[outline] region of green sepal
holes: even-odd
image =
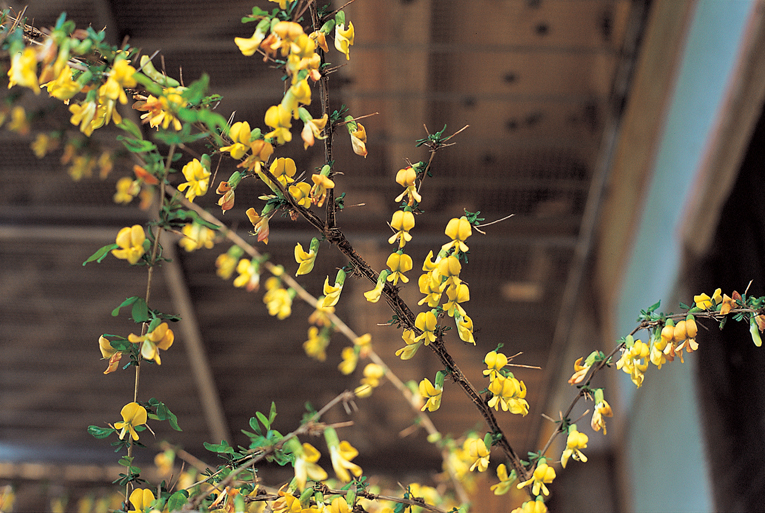
[[[84,267],[87,263],[95,261],[99,263],[106,257],[111,250],[117,249],[121,246],[115,243],[101,247],[82,264]]]

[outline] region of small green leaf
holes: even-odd
[[[167,507],[168,511],[178,511],[182,510],[186,503],[189,497],[189,493],[185,490],[179,490],[171,495],[167,502]]]
[[[89,434],[98,439],[102,439],[106,438],[112,434],[116,432],[116,430],[112,428],[104,428],[97,426],[92,425],[87,428]]]
[[[134,296],[128,298],[122,302],[119,306],[112,311],[111,315],[115,317],[119,315],[119,312],[121,308],[131,305],[140,298]]]
[[[95,261],[99,263],[108,255],[109,251],[119,248],[119,244],[114,243],[102,247],[99,249],[84,262],[83,263],[84,267],[87,263]]]
[[[225,440],[222,440],[221,444],[212,444],[205,442],[203,442],[204,447],[209,451],[221,454],[234,454],[234,448],[229,445]]]
[[[145,322],[149,320],[148,308],[146,303],[144,299],[140,298],[136,298],[133,304],[131,314],[133,320],[137,323]]]
[[[124,136],[120,135],[115,138],[119,141],[125,146],[128,151],[136,153],[144,153],[152,151],[157,149],[156,145],[149,141],[143,140],[139,140]]]
[[[270,429],[270,423],[269,421],[264,414],[260,412],[256,412],[256,416],[267,430]]]
[[[126,118],[122,118],[122,121],[116,125],[116,126],[134,136],[136,139],[141,140],[143,139],[141,131],[139,127],[134,123]]]

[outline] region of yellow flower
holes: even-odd
[[[132,106],[133,109],[147,112],[141,116],[143,123],[149,123],[152,128],[157,128],[161,125],[163,129],[167,129],[172,124],[174,129],[178,131],[182,129],[182,124],[178,118],[176,118],[172,111],[185,106],[187,102],[181,95],[181,90],[177,88],[165,88],[162,95],[158,98],[151,95],[147,96],[136,96],[140,101],[135,102]]]
[[[261,29],[259,24],[258,27],[250,38],[242,38],[238,37],[234,38],[234,42],[238,47],[241,53],[245,56],[251,56],[255,54],[260,44],[263,40],[265,36],[265,32]]]
[[[375,286],[373,289],[364,293],[365,298],[370,302],[374,303],[378,302],[382,295],[386,281],[390,273],[387,269],[381,271]]]
[[[572,385],[578,384],[582,382],[590,368],[590,365],[586,365],[582,366],[581,363],[584,357],[580,357],[574,362],[575,373],[569,378],[568,383]]]
[[[451,317],[455,317],[455,313],[460,313],[464,312],[461,307],[460,304],[470,300],[470,295],[468,285],[455,277],[450,281],[446,292],[448,300],[443,306],[444,311]]]
[[[449,221],[445,230],[445,234],[451,238],[453,241],[442,246],[442,250],[446,251],[453,247],[464,253],[469,250],[468,246],[465,244],[465,240],[472,235],[472,228],[469,222],[464,215],[460,219],[454,218]]]
[[[625,348],[621,357],[616,363],[617,369],[622,369],[625,373],[630,374],[631,379],[638,388],[643,384],[644,374],[648,367],[648,358],[650,354],[650,350],[647,344],[643,343],[640,339],[633,343],[631,348],[627,349]]]
[[[330,178],[323,174],[313,174],[311,178],[314,184],[310,192],[311,202],[319,207],[323,206],[323,204],[326,198],[328,190],[334,188],[335,184]]]
[[[135,265],[145,253],[144,245],[145,237],[145,233],[143,227],[139,225],[133,225],[135,226],[122,228],[118,233],[116,239],[116,243],[121,249],[112,250],[112,255],[119,259],[126,259],[131,265]]]
[[[603,417],[612,417],[613,415],[610,405],[604,399],[596,403],[591,421],[591,426],[594,431],[599,431],[602,427],[603,431],[603,434],[606,435],[606,425]]]
[[[134,428],[146,424],[148,417],[146,409],[135,402],[131,402],[124,406],[121,411],[121,414],[123,421],[115,423],[114,428],[121,431],[119,437],[120,439],[124,439],[125,435],[129,432],[133,440],[138,440],[139,436]]]
[[[483,472],[487,470],[490,457],[490,452],[482,439],[476,438],[468,438],[463,445],[463,449],[467,451],[469,458],[473,462],[470,468],[471,473],[477,468],[479,472]]]
[[[305,488],[306,481],[310,478],[311,480],[319,482],[328,478],[327,473],[316,463],[320,457],[320,452],[310,444],[303,443],[300,451],[295,452],[296,457],[294,465],[295,476],[299,489]]]
[[[296,200],[297,204],[307,209],[311,204],[311,200],[310,196],[311,186],[307,183],[301,182],[296,184],[289,186],[289,192],[292,197]]]
[[[711,298],[707,294],[703,293],[699,295],[694,296],[694,300],[696,307],[705,310],[711,309],[714,306],[722,302],[721,288],[716,289]]]
[[[135,509],[129,511],[129,513],[148,513],[151,509],[151,505],[156,500],[151,490],[147,489],[135,489],[131,494],[129,499],[134,508]]]
[[[515,480],[516,480],[516,476],[514,470],[509,476],[507,472],[507,468],[505,464],[500,464],[497,469],[497,476],[500,482],[491,486],[490,489],[496,495],[504,495],[510,491],[510,487]]]
[[[329,338],[324,330],[319,330],[316,326],[311,326],[308,331],[308,340],[303,343],[304,350],[308,356],[320,361],[326,361],[326,354],[325,350],[329,343]]]
[[[730,297],[725,293],[722,298],[722,304],[721,308],[719,312],[722,315],[727,315],[732,309],[736,307],[736,303],[734,299]]]
[[[99,339],[99,346],[103,359],[109,359],[108,368],[104,371],[104,375],[116,371],[122,356],[122,353],[113,348],[109,340],[102,335]]]
[[[458,309],[460,310],[461,314],[457,320],[456,326],[460,339],[465,342],[470,343],[475,345],[475,341],[473,335],[473,322],[471,318],[457,305]]]
[[[211,172],[203,166],[198,159],[195,158],[189,162],[182,168],[182,172],[187,181],[178,185],[178,190],[182,192],[186,191],[185,196],[189,201],[193,202],[196,197],[205,195],[208,191]]]
[[[232,145],[219,148],[221,152],[229,152],[232,158],[237,159],[241,159],[249,149],[251,131],[249,123],[245,121],[246,122],[236,122],[230,129],[229,134],[233,143]]]
[[[233,283],[235,287],[246,287],[247,292],[258,291],[260,280],[259,265],[256,260],[240,259],[236,267],[236,270],[239,275],[234,281]]]
[[[11,66],[7,74],[9,78],[8,88],[18,84],[18,85],[32,89],[36,95],[40,93],[37,76],[37,58],[35,50],[27,46],[22,52],[18,52],[13,55],[11,59]]]
[[[333,307],[326,307],[322,306],[324,298],[324,296],[320,296],[316,302],[314,311],[308,318],[309,323],[314,324],[319,326],[330,327],[333,325],[329,314],[334,314],[335,308]]]
[[[311,90],[307,78],[296,83],[289,88],[285,94],[280,105],[295,119],[299,119],[299,105],[309,105],[311,102]]]
[[[15,106],[11,111],[11,120],[7,126],[7,130],[23,135],[27,135],[30,130],[30,125],[24,108],[20,106]]]
[[[324,129],[328,120],[328,115],[324,114],[321,119],[309,119],[304,122],[304,127],[301,133],[301,137],[304,142],[304,149],[314,145],[316,138],[321,139],[327,139],[321,133]]]
[[[87,136],[91,135],[95,127],[92,125],[97,109],[97,105],[95,101],[86,101],[82,103],[69,105],[69,109],[72,114],[70,121],[75,126],[80,126],[80,131]]]
[[[43,85],[47,88],[48,95],[63,101],[67,101],[73,97],[82,90],[82,85],[72,78],[72,69],[66,64],[55,79]]]
[[[279,145],[283,145],[287,142],[291,142],[292,136],[290,131],[291,125],[291,112],[281,104],[269,107],[265,115],[265,123],[274,130],[265,135],[266,138],[275,139]]]
[[[347,441],[338,442],[337,435],[332,427],[325,430],[325,438],[329,447],[333,468],[338,479],[343,482],[350,482],[351,478],[350,473],[357,477],[361,476],[363,470],[358,466],[350,461],[358,455],[358,451]],[[331,438],[334,433],[334,439]]]
[[[541,500],[532,500],[524,502],[519,508],[514,509],[511,513],[548,513],[548,509],[545,503]]]
[[[345,54],[347,61],[349,58],[350,46],[354,44],[355,32],[352,22],[349,22],[349,26],[347,30],[343,24],[337,24],[335,28],[335,48],[339,51]]]
[[[105,84],[103,84],[105,96],[113,100],[118,100],[123,105],[127,103],[127,98],[124,87],[135,87],[137,83],[133,76],[137,70],[125,59],[120,59],[114,63],[113,67]]]
[[[298,276],[310,273],[312,270],[315,264],[319,242],[317,238],[313,238],[309,247],[309,252],[305,252],[301,244],[297,243],[294,250],[294,254],[296,261],[299,265],[299,267],[295,275]]]
[[[424,378],[419,384],[419,393],[426,401],[425,405],[421,408],[421,411],[427,410],[431,412],[438,410],[440,407],[443,389],[442,387],[435,387],[428,378]]]
[[[343,269],[339,270],[335,281],[335,285],[329,285],[328,278],[326,278],[323,290],[324,294],[324,298],[322,302],[322,307],[331,307],[336,305],[339,299],[344,283],[346,275]]]
[[[415,320],[415,326],[423,333],[414,339],[416,341],[424,339],[425,345],[435,341],[436,339],[435,330],[437,323],[437,319],[434,313],[430,311],[419,313]]]
[[[182,229],[182,233],[185,237],[180,240],[179,244],[188,252],[194,251],[203,247],[208,249],[212,248],[214,244],[215,232],[199,223],[195,222],[184,225]]]
[[[399,170],[396,177],[396,182],[406,188],[399,196],[395,198],[395,202],[401,202],[405,196],[408,198],[407,203],[411,207],[415,202],[421,202],[422,198],[416,189],[416,181],[417,173],[412,166],[407,167]]]
[[[268,290],[264,295],[263,300],[267,307],[269,315],[276,316],[279,320],[283,320],[291,315],[291,308],[293,299],[294,291],[292,293],[288,290],[281,287],[276,287]]]
[[[356,123],[356,130],[350,131],[352,146],[354,153],[365,158],[368,153],[366,146],[367,138],[365,129],[361,123]]]
[[[57,138],[51,137],[47,134],[43,133],[38,133],[34,142],[30,146],[37,158],[44,158],[47,153],[58,147],[59,141]]]
[[[400,357],[403,360],[407,360],[412,358],[416,353],[419,348],[423,343],[414,337],[414,331],[409,329],[403,329],[402,339],[406,342],[406,346],[396,351],[395,355]]]
[[[415,219],[413,213],[409,211],[398,210],[394,212],[390,226],[397,232],[388,239],[388,243],[392,244],[398,240],[399,242],[399,248],[403,248],[407,242],[411,241],[412,237],[409,232],[415,225]]]
[[[509,411],[514,414],[522,414],[524,417],[528,412],[529,405],[525,398],[527,390],[524,382],[518,380],[512,376],[506,377],[499,375],[489,384],[488,390],[493,396],[488,403],[489,407],[494,407],[498,412],[500,405],[504,411]]]
[[[269,170],[274,177],[285,187],[286,187],[295,180],[293,178],[296,172],[296,166],[294,160],[290,158],[277,158],[271,165]]]
[[[349,346],[344,348],[341,353],[342,362],[338,365],[338,369],[342,374],[347,375],[351,374],[355,369],[357,365],[359,357],[358,353],[354,347]]]
[[[418,302],[418,306],[426,303],[429,307],[434,308],[438,306],[443,291],[441,287],[441,276],[436,272],[432,271],[427,273],[422,274],[418,280],[419,291],[426,296]]]
[[[549,491],[545,485],[552,483],[556,476],[555,470],[551,467],[547,465],[545,458],[540,458],[539,462],[530,479],[519,484],[516,488],[520,489],[532,483],[532,493],[535,495],[539,495],[540,489],[545,496],[549,495]]]
[[[263,242],[268,245],[268,238],[270,233],[269,224],[270,215],[260,216],[254,208],[250,208],[245,212],[254,227],[254,233],[257,234],[257,238],[258,242]]]
[[[274,149],[272,144],[262,139],[257,139],[250,142],[249,147],[252,152],[246,159],[239,163],[237,167],[242,167],[248,170],[258,173],[261,171],[262,164],[267,161],[273,153]]]
[[[392,282],[394,286],[395,286],[400,278],[403,283],[408,283],[409,280],[403,273],[407,272],[413,268],[413,262],[410,256],[400,252],[390,254],[386,262],[392,273],[387,277],[387,281]]]
[[[487,369],[483,371],[483,374],[493,381],[500,375],[499,371],[507,365],[508,361],[507,356],[495,350],[486,354],[484,361],[487,366]]]
[[[328,509],[328,513],[351,513],[351,510],[347,501],[345,497],[340,496],[333,499]]]
[[[587,448],[588,439],[587,435],[576,430],[576,425],[572,425],[567,438],[566,449],[562,452],[561,463],[564,469],[569,459],[572,455],[575,461],[587,462],[587,457],[580,450]]]
[[[235,271],[240,258],[243,254],[243,250],[237,246],[232,246],[227,252],[219,255],[216,259],[215,265],[217,269],[216,274],[224,279],[229,279]]]
[[[162,323],[153,330],[153,331],[142,336],[130,334],[127,339],[132,343],[141,343],[141,354],[143,358],[154,361],[161,366],[161,361],[159,349],[166,350],[170,348],[174,341],[174,334],[172,330],[168,328],[168,323]]]
[[[385,369],[379,365],[374,363],[370,363],[365,366],[363,372],[364,378],[361,379],[361,385],[354,390],[355,395],[362,398],[370,396],[374,388],[378,387],[381,383],[381,381],[385,374]]]

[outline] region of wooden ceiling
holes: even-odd
[[[479,209],[488,222],[515,213],[515,217],[470,238],[470,262],[462,272],[472,291],[466,309],[475,320],[477,347],[467,347],[451,335],[447,345],[480,389],[483,356],[502,342],[508,355],[523,351],[520,363],[546,367],[553,338],[566,339],[567,300],[587,287],[586,259],[595,220],[584,212],[596,210],[612,133],[621,111],[645,13],[645,2],[634,0],[475,0],[468,3],[452,0],[358,0],[345,9],[358,34],[348,63],[333,52],[331,59],[344,66],[330,78],[332,108],[345,104],[355,116],[378,113],[364,121],[369,138],[367,159],[352,155],[346,135],[336,135],[338,190],[347,193],[339,224],[354,245],[378,271],[389,253],[387,225],[400,189],[394,180],[397,169],[428,157],[413,141],[447,125],[447,134],[469,125],[435,160],[433,177],[424,183],[422,209],[408,251],[416,262],[445,242],[443,230],[449,218]],[[86,434],[86,425],[117,421],[120,407],[132,396],[132,376],[125,372],[104,376],[96,341],[103,332],[128,334],[136,325],[108,313],[126,297],[144,293],[145,274],[110,258],[99,264],[80,265],[94,250],[113,241],[119,227],[146,220],[145,212],[112,204],[116,179],[129,174],[132,164],[122,163],[105,179],[89,178],[74,183],[59,162],[60,151],[38,161],[29,148],[32,137],[1,131],[2,163],[0,167],[0,345],[0,462],[109,463],[115,458],[109,447]],[[347,378],[336,371],[341,349],[350,342],[334,334],[325,363],[311,360],[302,352],[312,306],[297,304],[286,322],[267,316],[261,292],[249,293],[215,276],[214,259],[229,247],[223,242],[213,249],[188,253],[178,249],[175,261],[162,268],[151,295],[155,307],[193,317],[199,328],[178,326],[176,345],[164,355],[161,370],[151,366],[141,377],[141,397],[160,397],[179,417],[183,433],[157,431],[157,439],[169,438],[212,462],[200,447],[228,431],[238,443],[250,417],[276,401],[280,431],[295,428],[308,401],[316,407],[359,382],[360,369]],[[27,15],[39,26],[51,26],[62,9],[80,26],[105,27],[115,43],[125,37],[148,53],[161,50],[168,73],[191,81],[205,71],[211,75],[211,90],[224,96],[217,111],[260,127],[264,110],[282,97],[277,72],[239,53],[232,38],[250,36],[252,27],[238,22],[254,3],[237,0],[227,2],[151,0],[28,0]],[[419,431],[401,440],[398,434],[412,423],[413,415],[389,384],[361,402],[344,434],[361,451],[361,465],[394,474],[409,471],[439,472],[439,455]],[[392,316],[384,305],[371,305],[362,298],[370,284],[350,279],[337,311],[356,333],[372,333],[375,349],[403,380],[433,377],[439,366],[426,350],[407,363],[392,355],[402,344],[399,331],[381,325]],[[297,268],[292,255],[295,240],[306,246],[313,234],[307,224],[278,217],[272,223],[270,244],[258,248],[292,272]],[[439,430],[457,435],[470,428],[484,429],[480,418],[457,388],[447,386],[442,408],[431,416]],[[263,190],[248,183],[237,192],[237,207],[222,218],[250,241],[244,209],[258,205]],[[345,263],[340,254],[324,245],[313,273],[299,281],[318,296],[324,277]],[[528,421],[500,411],[498,419],[521,454],[534,449]],[[532,409],[546,401],[544,372],[520,369],[516,375],[527,383]],[[68,125],[61,107],[33,124],[33,132]],[[303,172],[321,163],[321,150],[289,152]],[[51,109],[55,101],[26,95],[27,109]],[[415,305],[418,263],[403,297]],[[212,392],[222,407],[222,415],[202,399],[201,390]],[[213,194],[197,201],[219,216]],[[191,340],[199,340],[205,359],[194,359]],[[228,163],[218,176],[227,177],[234,167]],[[345,413],[337,412],[329,420],[346,420]],[[18,478],[19,466],[6,473]]]

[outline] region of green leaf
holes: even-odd
[[[140,298],[136,298],[133,304],[131,313],[133,320],[137,323],[145,322],[149,320],[148,308],[146,303],[144,299]]]
[[[234,448],[229,445],[225,440],[221,440],[221,444],[212,444],[205,442],[203,442],[204,447],[209,451],[221,454],[234,454]]]
[[[134,296],[128,298],[122,302],[119,306],[112,311],[111,315],[115,317],[119,315],[119,312],[121,308],[131,305],[140,298]]]
[[[649,313],[651,313],[658,309],[660,305],[661,301],[659,299],[659,301],[649,307],[647,311]]]
[[[93,254],[84,262],[83,261],[83,266],[90,262],[96,261],[99,263],[108,255],[109,251],[119,248],[119,244],[114,243],[102,247]]]
[[[140,128],[136,124],[129,120],[124,117],[121,122],[118,124],[116,126],[125,131],[139,140],[142,140],[143,138]]]
[[[129,467],[132,466],[133,457],[124,456],[119,459],[118,464],[121,466]]]
[[[204,97],[209,85],[209,75],[203,72],[200,78],[189,85],[186,90],[183,91],[182,96],[185,99],[190,103],[196,105]]]
[[[157,148],[155,144],[149,141],[143,140],[139,140],[124,136],[120,135],[115,138],[119,141],[125,146],[128,151],[136,153],[144,153],[156,150]]]
[[[267,430],[270,429],[270,423],[269,421],[264,414],[260,412],[256,412],[257,417]]]
[[[167,502],[167,507],[168,511],[178,511],[182,510],[187,501],[189,497],[189,493],[185,490],[179,490],[171,495]]]
[[[104,428],[92,425],[87,428],[89,434],[98,439],[104,439],[117,431],[113,428]]]

